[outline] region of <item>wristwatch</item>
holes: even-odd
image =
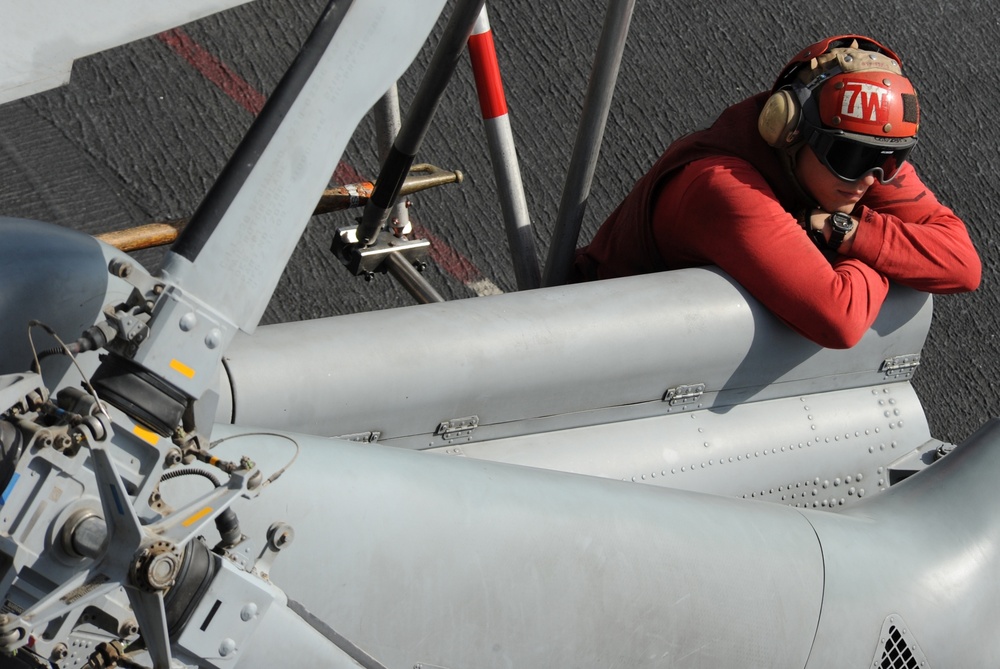
[[[856,226],[856,221],[848,214],[841,212],[836,212],[831,215],[831,234],[826,246],[832,250],[838,250],[846,235],[850,233]]]

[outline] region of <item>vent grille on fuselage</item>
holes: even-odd
[[[897,626],[891,625],[885,638],[881,660],[874,665],[878,669],[918,669],[919,663],[915,654],[908,644],[906,639]]]

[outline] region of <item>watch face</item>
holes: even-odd
[[[849,215],[841,212],[837,212],[831,215],[831,222],[833,229],[846,234],[848,232],[852,230],[855,224],[854,219]]]

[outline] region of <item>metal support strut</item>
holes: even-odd
[[[609,0],[604,23],[585,99],[583,112],[572,157],[563,191],[552,240],[543,275],[543,286],[559,285],[566,282],[573,259],[609,111],[634,7],[634,0]]]
[[[361,248],[374,244],[388,219],[392,207],[431,121],[444,90],[454,71],[485,0],[465,0],[455,8],[427,71],[416,94],[410,110],[382,166],[371,198],[365,208],[362,221],[357,230],[358,243]]]
[[[484,5],[469,41],[469,48],[486,136],[492,163],[518,290],[539,288],[541,281],[541,272],[519,167],[496,53],[486,7]]]
[[[380,161],[385,161],[401,126],[401,120],[398,93],[398,87],[395,82],[374,107],[376,137]],[[405,202],[397,201],[392,208],[391,216],[393,220],[392,226],[394,234],[410,234],[412,227],[409,221],[408,211]]]

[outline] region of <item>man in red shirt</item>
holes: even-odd
[[[897,55],[873,40],[858,35],[828,38],[801,51],[781,72],[771,92],[759,94],[727,109],[710,128],[689,135],[673,143],[597,232],[591,244],[576,253],[574,280],[605,278],[702,265],[718,265],[796,331],[824,346],[843,349],[857,343],[875,320],[891,281],[935,294],[971,291],[980,285],[981,263],[962,221],[927,189],[906,159],[917,140],[919,109],[913,86],[902,76]]]

